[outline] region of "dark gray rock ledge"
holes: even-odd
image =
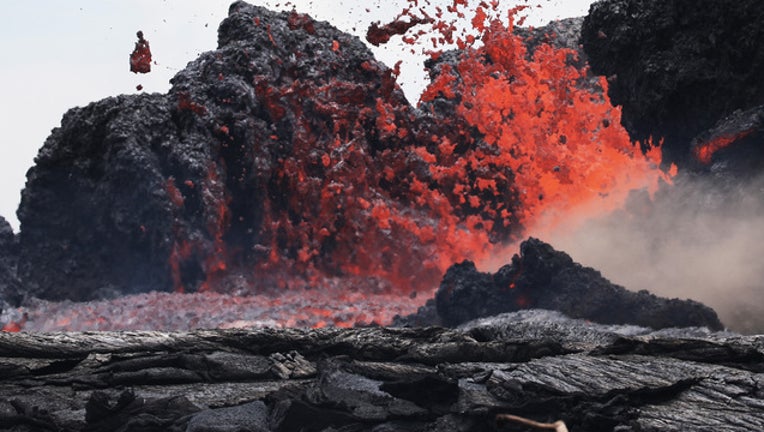
[[[429,328],[281,329],[202,331],[175,334],[152,332],[27,334],[0,334],[0,431],[129,431],[469,431],[528,430],[526,426],[496,422],[496,415],[512,414],[543,422],[564,421],[570,431],[616,430],[620,431],[763,430],[764,420],[764,337],[710,331],[702,328],[651,330],[634,326],[594,324],[541,310],[528,310],[470,322],[457,329]]]

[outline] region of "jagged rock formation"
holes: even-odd
[[[720,120],[711,128],[695,137],[691,142],[694,170],[702,172],[712,172],[718,177],[734,179],[738,178],[753,177],[761,173],[764,166],[764,114],[764,104],[745,110],[736,110]]]
[[[18,306],[22,298],[19,282],[16,273],[18,250],[18,238],[14,233],[11,226],[4,217],[0,216],[0,314],[6,306]]]
[[[21,230],[18,273],[29,295],[52,300],[92,300],[139,292],[215,290],[248,294],[295,285],[310,285],[324,277],[359,277],[409,293],[436,286],[448,264],[462,260],[468,253],[453,245],[467,240],[476,245],[505,242],[521,229],[519,195],[513,172],[494,145],[485,142],[477,128],[453,112],[461,97],[428,99],[419,109],[412,108],[395,82],[395,71],[376,61],[359,39],[297,12],[277,13],[236,1],[219,28],[218,49],[201,55],[173,78],[170,93],[109,98],[68,112],[41,150],[30,172],[19,211]],[[570,20],[527,34],[530,48],[549,42],[558,47],[571,47],[581,20]],[[439,64],[431,64],[434,80],[458,54],[446,53]]]
[[[554,250],[552,246],[531,237],[520,245],[520,254],[512,256],[511,264],[504,265],[494,274],[478,272],[473,262],[467,261],[454,265],[447,271],[435,296],[435,301],[421,308],[417,314],[399,319],[397,324],[440,324],[448,326],[456,326],[475,319],[523,309],[536,308],[559,311],[571,317],[606,324],[633,324],[658,329],[672,327],[687,327],[700,326],[720,330],[724,328],[713,310],[697,302],[686,300],[660,298],[646,291],[632,292],[607,280],[597,271],[574,262],[566,253]]]
[[[217,279],[233,267],[244,266],[250,276],[254,269],[286,267],[293,273],[317,268],[330,274],[347,274],[346,267],[399,264],[384,252],[394,243],[409,241],[405,232],[395,237],[356,215],[370,206],[394,208],[414,198],[409,186],[420,158],[400,149],[413,143],[415,129],[403,131],[414,115],[388,68],[376,61],[360,40],[298,13],[277,13],[237,1],[219,30],[219,49],[202,55],[174,78],[170,93],[109,98],[68,112],[40,152],[29,174],[19,213],[21,237],[20,275],[33,295],[51,299],[94,299],[121,293],[179,289],[193,290],[223,283]],[[362,242],[359,235],[375,245],[374,252],[347,251]],[[420,272],[418,268],[407,272],[439,278],[438,270]]]
[[[527,311],[469,323],[456,331],[437,328],[398,329],[392,328],[301,330],[203,331],[171,335],[157,332],[42,334],[0,334],[0,431],[56,430],[61,431],[210,431],[233,430],[276,431],[514,431],[516,426],[496,424],[496,414],[508,413],[543,421],[563,420],[570,430],[668,431],[702,430],[757,431],[764,422],[764,396],[760,391],[764,348],[762,337],[743,337],[700,329],[650,331],[641,327],[596,325],[544,311]]]
[[[734,0],[690,2],[682,0],[604,0],[593,4],[582,28],[582,42],[594,73],[608,77],[610,97],[613,103],[623,107],[623,124],[634,140],[664,139],[664,161],[692,165],[691,140],[737,110],[745,110],[764,103],[764,87],[760,78],[764,72],[764,11],[756,0]]]

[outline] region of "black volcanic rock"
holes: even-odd
[[[559,311],[570,317],[585,319],[604,324],[631,324],[656,328],[704,326],[713,329],[723,329],[715,311],[695,301],[660,298],[645,291],[631,292],[620,286],[611,283],[595,270],[576,263],[566,253],[556,251],[549,245],[531,237],[520,245],[520,254],[512,256],[512,263],[501,268],[494,275],[478,272],[473,263],[468,261],[452,266],[445,275],[435,297],[438,314],[445,325],[454,326],[474,319],[522,309],[538,308]]]
[[[354,188],[358,196],[390,200],[394,194],[409,195],[407,187],[380,186],[378,174],[389,160],[372,161],[372,156],[388,148],[392,153],[405,143],[398,136],[382,134],[375,125],[383,107],[399,126],[408,125],[412,109],[386,66],[376,61],[360,39],[296,13],[277,13],[236,1],[219,29],[219,49],[203,54],[174,77],[169,95],[149,94],[113,97],[68,111],[40,151],[34,167],[29,170],[19,212],[21,227],[19,273],[32,295],[50,299],[94,299],[122,293],[184,289],[193,291],[237,263],[251,271],[274,255],[295,261],[302,247],[319,248],[328,255],[354,242],[336,231],[356,232],[356,227],[340,213],[332,219],[320,213],[322,204],[330,209],[351,206],[344,194],[335,194],[336,204],[319,195],[322,187],[341,175],[353,184],[336,183],[341,190]],[[306,217],[321,219],[329,229],[318,238]],[[332,147],[337,135],[344,135],[358,151]],[[329,260],[305,263],[335,273],[337,264]],[[328,170],[323,161],[328,156],[347,159]]]
[[[511,170],[487,174],[467,164],[466,173],[440,181],[429,159],[442,137],[455,145],[445,164],[460,165],[458,158],[476,141],[491,153],[476,131],[453,116],[453,101],[436,100],[418,110],[410,105],[397,85],[394,71],[377,61],[361,40],[295,11],[278,13],[236,1],[218,30],[218,49],[201,55],[173,78],[169,93],[112,97],[68,112],[41,149],[29,173],[19,212],[21,229],[18,273],[30,295],[48,299],[88,300],[147,291],[192,291],[211,289],[247,295],[285,284],[363,273],[405,290],[431,289],[443,274],[433,258],[442,239],[422,230],[438,224],[444,211],[452,212],[462,224],[468,219],[483,220],[491,242],[506,241],[518,227],[514,209],[519,204]],[[463,179],[486,205],[475,207],[455,183]],[[500,194],[477,190],[476,178],[491,178]],[[529,45],[556,40],[532,31]],[[568,31],[559,43],[568,47],[572,40]],[[457,54],[444,54],[441,58],[454,60]]]
[[[22,298],[19,281],[16,274],[17,267],[18,239],[14,233],[11,226],[4,217],[0,216],[0,312],[2,312],[4,305],[18,306]]]
[[[21,223],[19,274],[28,286],[30,294],[53,299],[89,299],[103,296],[103,290],[115,289],[120,291],[166,289],[171,286],[168,259],[173,246],[174,208],[165,186],[172,173],[203,170],[208,151],[199,136],[179,137],[172,101],[165,95],[140,95],[110,98],[67,112],[62,121],[62,127],[55,129],[36,158],[36,165],[29,170],[18,215]]]
[[[764,15],[764,10],[758,0],[604,0],[593,4],[582,28],[582,42],[594,73],[608,77],[610,97],[613,103],[623,107],[622,122],[633,139],[643,141],[651,137],[657,139],[664,138],[664,162],[678,162],[681,166],[691,160],[690,141],[736,110],[745,110],[764,103]]]
[[[653,330],[632,326],[605,325],[570,319],[553,312],[536,310],[517,312],[470,322],[458,329],[431,328],[401,328],[210,330],[183,333],[141,332],[33,333],[0,334],[0,431],[219,431],[392,432],[453,431],[470,432],[531,430],[514,424],[497,424],[497,415],[511,414],[542,422],[563,421],[570,431],[760,431],[764,418],[761,382],[764,369],[764,340],[700,328]]]

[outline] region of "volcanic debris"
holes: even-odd
[[[0,313],[11,306],[18,306],[22,298],[20,281],[16,275],[17,262],[18,256],[18,236],[14,234],[12,228],[5,218],[0,215]]]
[[[381,131],[375,124],[394,123],[402,127],[410,123],[412,110],[386,67],[375,60],[360,40],[298,13],[277,13],[236,1],[219,29],[219,49],[201,55],[173,78],[170,93],[112,97],[68,112],[43,146],[29,175],[18,214],[21,226],[19,273],[32,295],[55,300],[108,298],[118,293],[158,291],[196,291],[223,284],[215,278],[238,264],[252,270],[283,267],[304,272],[314,267],[331,274],[346,272],[340,266],[365,266],[384,261],[384,255],[369,257],[356,249],[355,233],[373,225],[357,218],[362,206],[399,207],[398,199],[410,199],[406,181],[394,183],[384,179],[406,179],[413,170],[400,148],[412,139]],[[405,239],[378,231],[370,239],[380,252]],[[383,176],[384,167],[396,168]]]
[[[717,330],[724,328],[716,314],[711,308],[695,301],[660,298],[646,291],[632,292],[607,280],[597,271],[574,262],[566,253],[554,250],[551,245],[534,238],[530,238],[520,244],[520,253],[513,256],[510,264],[503,266],[494,274],[478,272],[473,262],[467,261],[454,265],[446,272],[434,299],[412,316],[398,318],[396,323],[400,325],[437,325],[456,326],[475,319],[526,309],[543,309],[559,311],[573,318],[584,319],[603,324],[631,324],[658,329],[674,327],[706,327]]]
[[[761,79],[764,69],[764,10],[757,0],[706,0],[690,3],[680,0],[603,0],[593,4],[583,24],[581,40],[593,72],[608,77],[609,95],[613,103],[623,107],[622,122],[633,139],[647,143],[649,139],[663,142],[664,162],[692,167],[694,160],[690,144],[694,138],[737,110],[746,110],[764,104],[764,86]]]
[[[242,331],[203,331],[169,334],[157,332],[45,334],[0,333],[0,430],[114,431],[119,430],[168,431],[453,431],[470,432],[519,430],[494,420],[505,413],[549,424],[561,419],[571,431],[759,430],[764,421],[761,375],[764,362],[764,346],[760,337],[743,337],[697,329],[652,331],[634,326],[607,326],[567,318],[558,313],[537,310],[518,312],[471,322],[460,329],[418,328],[295,329]]]
[[[376,61],[360,40],[294,11],[277,13],[236,1],[218,30],[218,49],[201,55],[173,78],[170,93],[119,96],[70,110],[46,142],[29,172],[19,211],[18,274],[27,295],[56,300],[89,300],[147,291],[197,291],[248,287],[246,294],[256,294],[268,287],[286,288],[283,275],[299,274],[308,281],[322,274],[332,276],[359,275],[388,278],[392,285],[412,290],[433,287],[442,276],[441,263],[431,259],[439,246],[469,234],[451,230],[451,238],[439,235],[436,222],[447,216],[487,231],[485,241],[499,243],[513,238],[518,216],[514,173],[507,166],[466,168],[463,173],[476,195],[465,199],[463,186],[447,175],[439,178],[429,170],[436,146],[445,148],[453,166],[470,144],[487,154],[497,151],[453,112],[464,102],[459,95],[444,97],[463,78],[455,66],[457,52],[446,53],[429,64],[433,80],[439,82],[418,110],[411,106],[395,83],[394,71]],[[640,47],[662,52],[653,35],[636,32],[650,11],[629,14],[626,27],[614,30],[612,17],[647,2],[599,2],[585,21],[582,40],[597,73],[612,71],[625,79],[613,93],[615,102],[628,103],[629,76],[645,68],[634,66],[624,40],[636,36],[648,38]],[[497,287],[521,294],[510,295],[515,306],[556,307],[560,305],[520,286],[530,277],[514,264],[490,279],[502,279]],[[742,111],[737,126],[719,122],[716,129],[751,138],[761,128],[754,111]],[[671,324],[653,316],[638,322],[657,327],[698,324],[719,328],[718,320],[701,311],[686,323]],[[447,323],[452,325],[486,312],[471,304],[469,314],[441,305]],[[713,112],[748,107],[757,98],[735,97]],[[634,139],[664,133],[673,140],[670,129],[631,129]],[[446,282],[474,272],[464,263],[447,275]],[[703,148],[728,136],[721,133],[697,140],[696,148]],[[707,11],[681,18],[700,29]],[[688,139],[714,124],[717,116],[691,128]],[[528,36],[531,50],[547,35],[532,31]],[[725,82],[720,88],[751,84],[746,77]],[[562,31],[557,45],[571,47],[571,33]],[[622,293],[597,282],[601,292],[621,297]],[[607,322],[598,307],[592,304],[586,312]],[[653,92],[663,95],[680,88],[668,85]],[[575,316],[585,316],[580,305],[565,310]],[[571,277],[595,280],[587,273],[571,272]],[[654,299],[642,292],[636,296],[655,306]],[[580,19],[552,25],[578,27]],[[582,294],[575,289],[568,303],[574,304]],[[736,89],[732,95],[759,94]],[[597,130],[608,129],[607,123],[597,122]],[[731,38],[750,48],[746,39]],[[493,60],[507,60],[496,51]],[[563,149],[568,137],[558,137]],[[532,281],[542,285],[555,279]]]
[[[130,56],[130,71],[134,73],[143,73],[141,74],[149,73],[151,70],[152,55],[150,49],[149,42],[145,39],[142,31],[138,31],[136,35],[138,39],[136,43],[133,51]]]
[[[28,175],[18,214],[21,225],[18,272],[29,295],[52,300],[91,300],[149,291],[232,291],[248,285],[247,295],[286,287],[292,280],[309,285],[322,277],[365,276],[386,280],[404,294],[436,286],[453,255],[464,256],[452,245],[470,235],[479,244],[506,242],[519,233],[519,202],[512,169],[505,164],[474,163],[461,156],[470,151],[500,158],[494,145],[484,143],[478,130],[453,113],[461,98],[432,97],[415,110],[395,82],[395,71],[376,61],[361,40],[295,11],[278,13],[236,1],[218,30],[218,49],[201,55],[173,78],[169,94],[120,95],[70,110],[45,143]],[[450,82],[456,55],[444,54],[431,70],[434,81],[442,75]]]

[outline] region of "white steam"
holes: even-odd
[[[659,296],[697,300],[715,309],[723,323],[733,330],[745,333],[764,333],[764,177],[741,184],[720,178],[711,179],[684,177],[660,192],[651,200],[646,193],[633,193],[624,210],[602,218],[586,222],[572,230],[561,227],[551,230],[537,229],[529,233],[570,254],[575,261],[598,270],[608,279],[631,290],[645,289]]]

